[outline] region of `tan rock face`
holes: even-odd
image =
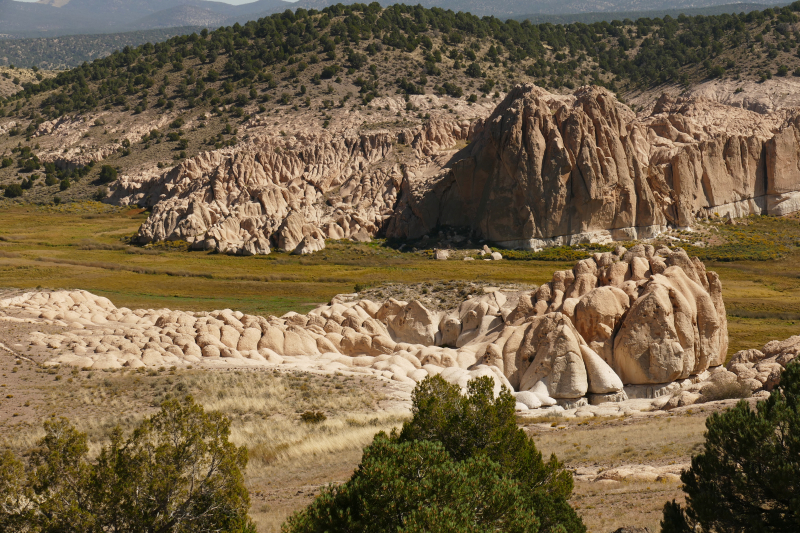
[[[350,238],[363,242],[369,241],[391,216],[405,173],[431,174],[440,171],[452,147],[470,134],[470,123],[433,121],[424,127],[395,133],[381,132],[359,135],[351,131],[314,133],[297,132],[294,137],[261,137],[233,148],[202,153],[155,179],[124,177],[118,181],[110,202],[153,206],[153,213],[139,230],[139,241],[186,240],[198,248],[245,255],[269,253],[271,246],[295,253],[312,253],[323,248],[325,238],[339,239]]]
[[[470,145],[460,152],[451,169],[423,183],[401,189],[400,202],[387,230],[390,236],[415,238],[438,225],[465,226],[481,237],[511,247],[536,248],[547,245],[648,237],[666,225],[691,226],[697,216],[714,213],[736,216],[765,213],[784,214],[800,208],[800,120],[779,112],[766,118],[758,114],[696,99],[692,100],[661,98],[649,116],[638,118],[609,93],[599,88],[580,88],[570,97],[557,97],[531,85],[516,87],[477,131]],[[641,279],[643,262],[631,273]]]
[[[654,275],[651,281],[644,285],[641,297],[632,304],[627,316],[615,338],[612,366],[625,383],[641,384],[670,382],[701,372],[725,357],[723,348],[727,349],[727,343],[721,344],[720,333],[726,321],[725,315],[720,316],[709,294],[677,265],[666,269],[664,274]]]
[[[610,286],[594,289],[582,297],[575,307],[573,320],[578,331],[588,344],[605,362],[609,363],[613,362],[613,339],[621,323],[621,319],[630,306],[628,295],[620,289]]]
[[[324,247],[324,238],[367,241],[380,232],[395,238],[417,238],[442,225],[462,228],[479,237],[513,248],[536,248],[548,245],[646,238],[661,231],[667,224],[690,226],[697,217],[712,213],[735,216],[766,213],[785,214],[800,209],[800,115],[786,110],[765,115],[704,100],[661,97],[649,115],[638,117],[605,89],[584,86],[568,96],[553,95],[531,84],[515,87],[490,115],[463,122],[436,119],[414,130],[357,134],[352,130],[329,132],[295,132],[294,137],[262,136],[233,148],[203,153],[158,177],[121,177],[109,201],[152,206],[154,211],[138,232],[141,242],[183,239],[201,248],[246,255],[268,253],[271,246],[298,253],[312,253]],[[626,274],[613,269],[604,273],[617,282],[647,278],[643,255]],[[589,286],[598,272],[582,272],[582,285]],[[457,150],[464,139],[470,144]]]
[[[538,381],[543,381],[551,398],[579,398],[585,395],[588,389],[588,379],[581,351],[582,340],[569,319],[560,313],[552,313],[536,319],[531,324],[517,353],[519,382],[519,390],[530,390]],[[511,381],[513,386],[516,375]]]
[[[703,263],[688,257],[683,250],[660,250],[657,256],[652,248],[639,245],[629,250],[620,247],[613,253],[596,254],[592,259],[579,261],[570,273],[556,272],[551,282],[543,285],[527,297],[521,295],[517,308],[507,315],[507,325],[521,327],[532,318],[555,312],[562,313],[577,332],[587,368],[591,366],[586,360],[586,347],[599,357],[625,385],[636,385],[664,383],[699,374],[724,362],[727,351],[727,321],[721,294],[721,284],[715,272],[707,272]],[[514,386],[525,371],[524,359],[504,357],[504,371]],[[582,295],[579,299],[571,298],[560,302],[561,290],[571,295]],[[634,272],[649,272],[647,279],[633,280]],[[588,286],[584,280],[593,272],[599,272]],[[506,354],[511,343],[509,338],[503,350]],[[525,353],[520,347],[516,354]]]
[[[390,236],[418,237],[437,224],[468,227],[482,237],[512,247],[535,247],[554,237],[641,225],[650,226],[664,223],[641,171],[629,163],[628,154],[634,150],[625,136],[625,125],[633,119],[633,114],[615,101],[609,93],[595,89],[581,89],[570,99],[556,99],[542,89],[528,85],[515,88],[488,119],[471,144],[459,154],[460,159],[449,172],[427,186],[403,190],[396,223],[390,223],[387,231]],[[412,220],[417,213],[423,214],[417,224]]]

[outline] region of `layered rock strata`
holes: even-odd
[[[327,239],[353,238],[362,242],[377,235],[416,240],[440,226],[459,227],[472,237],[514,248],[652,238],[668,226],[690,227],[697,219],[715,215],[784,214],[800,210],[800,117],[794,109],[762,114],[698,98],[686,99],[662,97],[647,115],[637,116],[605,89],[582,87],[572,95],[558,96],[529,84],[515,87],[490,115],[457,122],[441,116],[415,129],[361,133],[354,129],[323,133],[297,132],[292,136],[261,135],[234,148],[203,153],[158,177],[123,177],[116,185],[111,201],[154,207],[139,233],[140,241],[185,240],[198,247],[239,254],[266,254],[273,247],[302,254],[319,250]]]
[[[579,261],[572,270],[554,272],[552,281],[530,291],[493,290],[466,300],[453,310],[431,311],[417,301],[386,300],[380,303],[345,294],[305,315],[289,313],[281,317],[252,316],[228,310],[205,313],[117,308],[110,301],[83,291],[29,293],[0,302],[0,314],[65,326],[69,331],[59,335],[33,334],[32,345],[64,351],[52,363],[99,369],[222,362],[252,365],[309,363],[328,371],[342,370],[375,374],[410,385],[436,373],[462,386],[476,376],[486,375],[515,392],[520,408],[538,408],[559,404],[570,408],[625,400],[629,397],[656,397],[733,374],[721,367],[727,352],[727,324],[719,277],[680,249],[673,251],[639,245]],[[746,382],[761,389],[769,379]],[[761,364],[753,358],[737,363]]]

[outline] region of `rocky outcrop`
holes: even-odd
[[[518,404],[569,408],[623,401],[630,395],[654,397],[684,391],[699,395],[702,382],[756,378],[759,388],[775,381],[772,372],[796,354],[800,342],[773,343],[758,351],[737,354],[731,372],[721,367],[727,351],[726,317],[718,278],[698,261],[690,259],[683,250],[654,249],[650,246],[639,245],[579,261],[572,270],[555,272],[551,281],[531,291],[488,289],[450,310],[430,310],[416,300],[403,301],[390,298],[382,303],[358,298],[358,294],[342,295],[304,315],[291,312],[281,317],[250,316],[228,310],[203,313],[115,308],[111,302],[82,291],[30,293],[0,302],[0,312],[13,309],[16,315],[76,328],[71,334],[57,335],[36,334],[34,341],[70,348],[54,362],[94,368],[111,368],[230,361],[255,365],[321,357],[329,367],[361,368],[409,385],[436,373],[463,387],[475,376],[492,376],[498,392],[501,385],[518,393]],[[97,328],[103,332],[83,331]]]
[[[763,389],[771,392],[780,382],[780,376],[784,368],[800,354],[800,336],[793,336],[783,341],[774,340],[768,343],[760,350],[752,349],[736,352],[727,365],[728,371],[734,374],[737,382],[753,390]]]
[[[183,163],[156,179],[120,178],[109,201],[153,207],[153,212],[139,230],[139,240],[144,243],[167,240],[185,240],[197,248],[235,254],[269,253],[270,246],[294,253],[310,253],[323,249],[325,239],[352,239],[364,242],[376,234],[392,214],[405,172],[435,172],[441,169],[443,156],[470,132],[470,123],[433,121],[422,129],[364,134],[349,132],[311,134],[298,133],[293,137],[262,137],[234,148],[204,153]],[[409,161],[401,166],[399,152]]]
[[[504,331],[484,349],[478,360],[499,366],[515,388],[526,391],[542,379],[553,397],[579,397],[585,394],[611,394],[623,391],[623,385],[642,385],[667,383],[691,377],[724,363],[727,351],[727,321],[718,276],[713,272],[707,272],[701,262],[689,258],[683,250],[655,249],[651,246],[637,245],[629,250],[619,247],[615,253],[603,253],[577,263],[571,271],[556,271],[552,280],[531,293],[520,295],[516,308],[506,315]],[[582,370],[572,364],[578,360],[582,362]]]
[[[637,116],[605,89],[584,86],[569,96],[556,96],[532,85],[516,86],[488,117],[458,122],[439,117],[416,129],[359,133],[352,129],[320,133],[296,132],[294,136],[261,135],[234,148],[204,153],[157,177],[121,177],[110,201],[154,207],[139,233],[140,241],[185,240],[203,248],[234,253],[264,253],[272,247],[305,253],[320,249],[325,239],[368,240],[380,232],[394,238],[416,239],[441,226],[462,228],[464,233],[511,248],[536,248],[553,245],[651,238],[670,225],[684,227],[710,215],[786,214],[800,209],[800,115],[785,109],[768,116],[698,98],[661,98],[648,115]]]
[[[755,213],[784,214],[800,209],[800,135],[796,117],[787,121],[785,112],[766,118],[743,109],[731,114],[726,106],[699,101],[660,99],[649,116],[638,118],[609,92],[595,87],[581,88],[570,97],[556,97],[533,85],[517,86],[501,103],[447,172],[418,184],[411,183],[403,188],[398,208],[387,229],[390,236],[416,238],[441,225],[468,227],[480,237],[513,248],[537,248],[548,245],[649,238],[668,225],[691,226],[696,218],[713,214],[739,216]]]
[[[631,111],[618,103],[610,93],[597,89],[581,89],[571,98],[557,99],[542,89],[527,85],[516,87],[497,108],[448,172],[420,186],[405,188],[396,214],[388,229],[390,236],[416,238],[438,225],[469,227],[483,238],[508,247],[535,248],[562,237],[612,232],[622,238],[637,237],[636,227],[641,227],[643,237],[667,223],[657,204],[640,163],[633,158],[634,144],[626,128],[635,118]]]

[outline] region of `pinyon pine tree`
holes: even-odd
[[[8,451],[0,451],[0,531],[7,533],[113,532],[118,533],[254,533],[255,529],[247,516],[249,497],[245,487],[242,472],[247,462],[247,449],[229,443],[230,422],[219,413],[207,413],[188,396],[182,400],[169,400],[163,403],[160,412],[147,419],[126,439],[117,427],[110,436],[110,444],[104,447],[96,461],[89,461],[86,435],[78,431],[64,418],[45,421],[45,435],[28,455],[27,465]]]
[[[572,476],[553,455],[546,463],[532,441],[516,424],[514,398],[505,387],[496,399],[493,393],[493,382],[489,377],[477,378],[468,384],[467,394],[463,395],[459,386],[448,383],[438,375],[421,381],[413,393],[412,419],[404,424],[401,432],[380,433],[365,451],[362,463],[349,481],[339,487],[329,487],[306,509],[292,516],[283,527],[283,533],[330,531],[368,532],[465,531],[473,532],[506,531],[582,533],[587,529],[567,501],[573,488]]]
[[[685,510],[674,501],[665,504],[662,533],[706,532],[747,533],[787,533],[800,531],[800,362],[788,364],[781,378],[781,382],[766,401],[759,402],[753,411],[746,401],[742,401],[729,411],[711,415],[707,421],[706,441],[703,452],[692,459],[692,467],[681,475],[687,497]]]

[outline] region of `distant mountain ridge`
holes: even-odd
[[[0,0],[0,33],[34,37],[52,35],[111,33],[136,30],[201,25],[213,27],[232,24],[237,21],[243,22],[295,7],[293,3],[282,0],[259,0],[247,4],[237,5],[206,0],[71,0],[61,7],[43,3],[31,3],[12,0]]]
[[[179,26],[204,26],[214,28],[225,24],[229,17],[223,14],[214,11],[210,9],[189,5],[182,5],[163,10],[138,20],[136,24],[142,29],[165,28]]]
[[[642,18],[661,18],[668,16],[675,18],[681,15],[692,16],[700,15],[707,16],[738,13],[755,11],[764,9],[767,5],[756,3],[734,3],[706,7],[634,11],[592,12],[565,14],[528,14],[511,17],[519,21],[527,20],[535,24],[547,23],[556,24],[566,24],[579,23],[590,24],[596,22],[631,19],[636,20]],[[774,4],[768,4],[778,7],[788,5],[788,2],[779,2]]]
[[[300,0],[294,3],[283,0],[258,0],[247,4],[235,5],[209,0],[70,0],[59,8],[63,0],[56,0],[49,3],[30,3],[13,0],[0,0],[0,33],[21,37],[56,36],[60,35],[108,33],[188,26],[206,26],[210,28],[247,22],[289,9],[320,9],[339,2],[335,0]],[[427,8],[436,7],[469,13],[479,16],[495,16],[502,19],[513,18],[519,20],[529,19],[539,22],[562,22],[607,20],[617,14],[634,17],[643,13],[666,13],[693,12],[705,9],[718,10],[707,13],[738,12],[739,6],[744,10],[758,9],[771,5],[785,5],[786,2],[769,3],[725,4],[723,0],[587,0],[509,0],[499,3],[482,0],[420,0],[419,4]],[[386,6],[396,3],[390,0],[379,0],[380,5]]]

